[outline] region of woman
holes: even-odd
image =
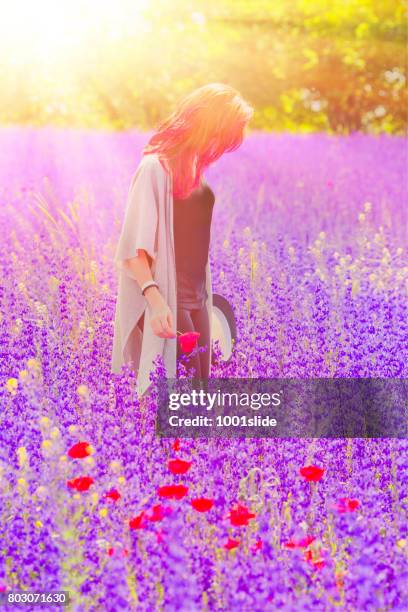
[[[196,378],[205,380],[209,375],[211,357],[212,285],[208,256],[212,210],[215,198],[210,186],[201,178],[203,170],[225,153],[237,149],[242,143],[246,126],[253,114],[253,109],[233,87],[219,83],[211,83],[197,89],[183,99],[176,110],[162,123],[143,150],[143,157],[132,179],[128,195],[125,217],[114,260],[120,271],[115,316],[112,358],[112,373],[120,373],[122,365],[131,360],[137,377],[139,395],[143,395],[150,385],[150,375],[154,369],[157,356],[162,356],[168,378],[176,377],[176,360],[181,355],[176,332],[200,332],[199,345],[205,351],[193,352],[187,364],[188,369],[194,368]]]

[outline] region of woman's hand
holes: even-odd
[[[173,338],[177,336],[173,328],[173,315],[168,305],[156,287],[149,287],[145,292],[145,296],[149,304],[150,314],[150,324],[154,334],[162,338]]]

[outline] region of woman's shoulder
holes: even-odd
[[[163,168],[158,156],[155,152],[154,154],[147,154],[143,155],[133,172],[131,182],[131,187],[138,181],[142,182],[146,185],[154,186],[159,189],[165,189],[166,179],[167,177],[165,169]]]
[[[143,168],[152,173],[157,174],[164,176],[166,175],[166,171],[161,162],[159,157],[157,153],[150,153],[148,154],[144,154],[140,160],[138,168]]]

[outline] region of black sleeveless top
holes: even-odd
[[[173,223],[177,287],[177,308],[196,309],[203,307],[208,296],[205,288],[206,280],[205,270],[208,259],[212,213],[215,197],[209,185],[204,181],[198,188],[194,189],[187,199],[174,199],[173,208]]]

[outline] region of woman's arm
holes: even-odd
[[[170,309],[157,287],[153,286],[146,289],[144,294],[148,303],[151,312],[150,323],[154,334],[163,338],[174,338],[176,334],[173,329],[173,317]],[[124,265],[138,283],[141,288],[145,282],[153,279],[149,262],[150,258],[144,249],[138,249],[138,256],[125,260]]]

